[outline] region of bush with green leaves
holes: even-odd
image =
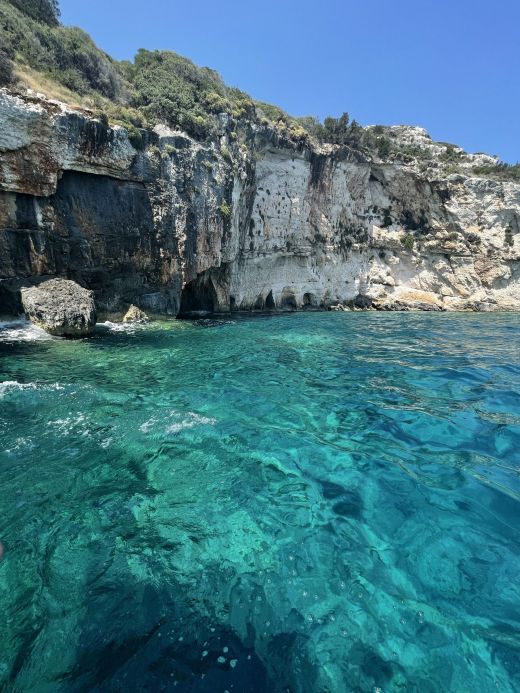
[[[400,159],[405,161],[422,160],[428,160],[432,158],[431,152],[429,149],[416,144],[400,144],[396,146],[396,153]]]
[[[480,176],[495,178],[503,181],[520,182],[520,163],[514,164],[510,164],[503,162],[501,162],[494,165],[485,165],[473,168],[473,173]]]
[[[361,148],[381,152],[380,156],[387,157],[391,152],[391,145],[386,136],[378,137],[384,133],[384,129],[381,125],[373,128],[364,128],[355,120],[350,121],[350,115],[345,112],[338,118],[326,117],[322,124],[319,119],[311,116],[302,117],[297,119],[297,123],[312,137],[322,143],[344,145],[357,149]]]
[[[287,113],[277,106],[267,103],[259,101],[255,101],[256,110],[261,120],[263,118],[266,123],[269,122],[275,124],[287,125],[291,118]]]
[[[220,152],[225,161],[229,162],[227,163],[232,163],[233,159],[230,150],[225,146],[220,147]]]
[[[385,160],[389,156],[392,151],[392,146],[390,141],[388,137],[382,135],[377,138],[377,150],[380,158]]]
[[[414,238],[412,234],[408,233],[402,239],[402,244],[405,249],[406,250],[410,252],[413,250],[414,244]]]
[[[254,112],[254,105],[247,95],[239,90],[228,88],[216,72],[208,68],[199,68],[189,60],[170,51],[151,51],[140,49],[133,63],[125,63],[123,69],[133,91],[131,102],[136,107],[141,110],[150,122],[163,121],[181,128],[198,138],[212,134],[216,128],[216,120],[210,116],[225,112],[230,113],[238,118]]]
[[[222,201],[219,207],[219,210],[222,216],[226,220],[230,218],[231,214],[231,208],[228,202],[224,200],[225,201]]]
[[[444,151],[440,153],[438,157],[441,162],[450,163],[458,162],[463,156],[463,152],[451,144],[446,144]]]
[[[58,0],[8,0],[10,4],[14,5],[17,9],[26,14],[30,17],[40,22],[43,22],[51,26],[57,26],[59,23],[60,12],[58,2]]]
[[[78,28],[60,26],[55,22],[46,22],[33,18],[32,14],[26,11],[22,12],[16,7],[17,3],[0,0],[0,25],[2,32],[2,40],[5,53],[12,56],[16,63],[28,65],[78,94],[98,93],[112,100],[120,100],[123,96],[122,81],[115,62],[99,49],[85,32]],[[25,0],[19,4],[25,7]]]
[[[12,84],[13,78],[13,64],[14,52],[11,46],[6,45],[1,35],[0,38],[0,86]]]

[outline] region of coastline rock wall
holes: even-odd
[[[262,301],[271,290],[276,305],[319,305],[364,297],[380,308],[412,307],[448,309],[520,308],[520,185],[460,175],[429,179],[410,166],[400,166],[356,160],[342,153],[308,159],[283,150],[266,150],[256,166],[257,185],[247,242],[232,272],[231,290],[239,306],[246,308]]]
[[[393,164],[345,147],[305,148],[279,138],[272,130],[233,122],[223,114],[216,140],[202,145],[180,132],[161,127],[145,135],[145,148],[136,151],[123,128],[110,127],[85,112],[78,112],[32,94],[22,98],[0,89],[0,314],[19,311],[20,288],[56,276],[69,278],[94,291],[99,310],[118,311],[132,303],[148,311],[174,315],[199,310],[211,311],[322,308],[339,303],[383,309],[466,309],[481,310],[520,309],[520,185],[477,177],[468,172],[448,174],[437,166],[415,160]],[[419,128],[396,128],[396,135],[436,154],[437,145]],[[490,159],[476,154],[473,162]]]

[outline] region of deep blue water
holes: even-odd
[[[211,327],[173,321],[132,328],[102,325],[94,338],[75,342],[40,338],[35,328],[0,329],[0,542],[0,689],[8,691],[64,691],[329,692],[514,692],[520,690],[520,315],[319,313],[236,320]]]

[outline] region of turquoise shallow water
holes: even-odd
[[[213,326],[167,321],[130,329],[105,324],[94,338],[78,342],[44,339],[25,326],[0,328],[0,539],[4,548],[0,569],[0,688],[7,691],[62,691],[331,692],[520,691],[520,317],[516,315],[342,314],[319,313],[239,320]]]

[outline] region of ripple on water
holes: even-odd
[[[143,433],[159,432],[167,434],[174,434],[184,430],[193,428],[197,426],[212,426],[216,424],[216,419],[199,415],[199,414],[189,411],[184,413],[176,411],[168,411],[159,416],[154,416],[149,419],[140,425],[139,430]]]
[[[76,343],[55,339],[33,344],[22,335],[4,340],[0,324],[0,425],[2,432],[0,490],[0,688],[24,690],[52,689],[58,680],[72,690],[123,690],[264,691],[501,691],[512,693],[520,689],[520,531],[520,403],[519,324],[515,315],[385,315],[345,314],[292,315],[200,325],[168,321],[137,325],[103,324],[95,338]]]

